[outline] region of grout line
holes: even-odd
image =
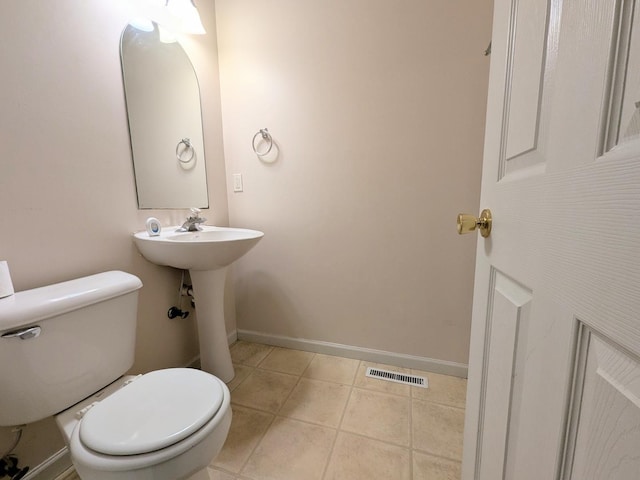
[[[414,398],[414,388],[417,388],[410,385],[409,390],[409,408],[408,412],[409,426],[409,445],[410,449],[409,462],[409,466],[410,478],[413,479],[414,477],[414,458],[413,460],[414,452],[413,444],[414,430],[413,412]]]
[[[267,353],[255,366],[256,368],[260,366],[273,352],[275,348],[273,346],[269,346],[268,352]]]
[[[249,454],[246,459],[242,464],[237,473],[234,473],[234,477],[242,474],[242,472],[251,459],[253,455],[264,439],[264,438],[276,419],[276,416],[273,414],[269,414],[273,416],[273,417],[264,430],[264,431],[260,436],[254,447]],[[262,411],[258,410],[260,413],[266,413]]]
[[[415,398],[413,400],[430,404],[442,407],[445,407],[461,411],[466,413],[465,411],[465,407],[460,407],[449,403],[445,403],[441,401],[429,399]]]
[[[298,376],[296,381],[295,383],[289,392],[284,399],[282,403],[278,408],[275,414],[275,415],[280,416],[284,418],[288,418],[283,415],[280,415],[280,413],[292,395],[294,391],[300,382],[302,376]]]
[[[404,445],[397,443],[391,442],[387,440],[383,440],[360,433],[347,430],[342,430],[342,429],[338,432],[362,438],[375,442],[380,443],[402,449],[406,450],[410,450],[410,447],[408,445]]]
[[[421,454],[433,457],[443,459],[448,461],[457,463],[461,464],[462,463],[462,459],[457,459],[450,457],[427,451],[416,448],[415,448],[411,450]]]
[[[252,375],[256,368],[257,367],[250,367],[246,365],[242,364],[234,364],[234,369],[235,371],[235,366],[238,365],[242,366],[244,368],[248,368],[251,370],[249,374],[237,384],[234,386],[233,390],[230,389],[231,394],[232,393],[239,387]],[[228,388],[228,383],[227,386]]]
[[[343,432],[342,428],[342,424],[351,399],[354,388],[355,380],[357,373],[359,372],[362,361],[359,361],[357,367],[356,365],[355,373],[352,379],[351,385],[349,385],[350,390],[343,408],[343,410],[337,425],[336,431],[330,451],[322,473],[321,478],[324,480],[328,470],[328,468],[334,453],[338,435]]]
[[[311,359],[303,371],[300,375],[301,378],[305,376],[304,375],[307,371],[317,356],[317,353],[311,352],[313,355],[311,358]]]

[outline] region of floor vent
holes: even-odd
[[[367,367],[366,374],[367,377],[375,378],[388,381],[404,384],[425,388],[428,388],[428,380],[424,377],[409,375],[371,367]]]

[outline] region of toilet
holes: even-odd
[[[121,271],[111,271],[21,292],[0,300],[0,383],[3,387],[0,397],[0,427],[28,424],[54,415],[69,449],[72,462],[82,480],[208,480],[207,467],[222,448],[231,423],[230,394],[226,385],[214,375],[194,369],[174,368],[154,371],[139,376],[123,376],[133,366],[135,341],[138,291],[143,285],[137,277]]]

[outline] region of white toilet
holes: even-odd
[[[209,478],[206,468],[223,447],[231,422],[230,393],[225,384],[215,376],[195,369],[178,368],[155,371],[135,377],[122,375],[133,365],[136,325],[137,296],[142,284],[138,277],[119,271],[111,271],[31,290],[19,292],[12,296],[0,299],[0,383],[3,387],[0,397],[0,426],[24,425],[54,415],[68,445],[74,466],[82,480],[205,480]]]

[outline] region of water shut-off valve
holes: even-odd
[[[18,467],[18,458],[12,455],[8,455],[0,459],[0,478],[8,477],[12,480],[17,480],[21,479],[26,475],[29,470],[29,467],[24,467],[22,468]]]
[[[168,311],[168,318],[172,319],[178,317],[185,319],[189,316],[190,311],[182,310],[181,307],[181,297],[185,296],[190,297],[190,304],[192,308],[195,308],[195,301],[193,297],[193,290],[192,285],[188,285],[183,283],[179,291],[179,306],[172,306]]]

